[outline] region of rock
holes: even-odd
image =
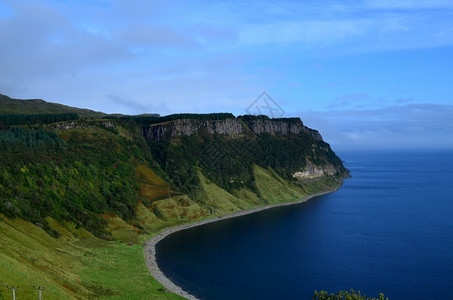
[[[328,164],[321,166],[314,165],[311,161],[307,161],[307,164],[304,170],[302,171],[295,172],[292,176],[297,179],[299,180],[308,179],[313,179],[322,177],[326,175],[333,175],[337,173],[337,172],[334,166],[330,164]]]
[[[205,120],[183,119],[154,124],[144,128],[143,133],[146,138],[150,140],[159,141],[185,135],[188,136],[204,132],[208,134],[216,134],[228,136],[237,135],[245,135],[249,130],[255,134],[278,134],[287,135],[291,134],[298,135],[301,133],[305,133],[311,136],[316,140],[320,141],[322,138],[318,131],[306,127],[301,120],[295,121],[292,118],[291,121],[278,119],[278,120],[271,119],[267,120],[254,120],[244,121],[238,118],[221,120]]]
[[[115,124],[111,120],[93,121],[78,120],[76,121],[67,121],[56,123],[49,125],[49,128],[53,130],[63,130],[76,129],[92,127],[98,127],[115,128]]]

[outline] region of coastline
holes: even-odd
[[[159,268],[156,258],[156,244],[169,235],[179,231],[184,230],[198,226],[223,220],[242,216],[273,208],[298,204],[305,202],[313,198],[334,192],[338,190],[342,186],[343,182],[341,181],[334,189],[310,195],[307,196],[297,201],[264,206],[232,213],[224,216],[207,219],[190,223],[167,228],[152,237],[144,243],[144,250],[145,263],[151,275],[169,291],[190,300],[199,300],[197,298],[178,286],[165,275]]]

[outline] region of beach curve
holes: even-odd
[[[232,218],[238,217],[254,213],[272,208],[293,205],[302,203],[316,197],[331,193],[337,191],[343,184],[341,181],[334,189],[310,195],[307,196],[297,201],[278,204],[268,205],[251,209],[240,211],[223,216],[215,217],[191,223],[175,226],[164,229],[159,233],[152,237],[144,243],[144,254],[146,266],[153,277],[169,291],[190,300],[199,300],[195,296],[184,290],[167,277],[158,266],[156,255],[156,245],[162,240],[168,236],[179,231],[210,223]]]

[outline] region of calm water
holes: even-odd
[[[339,153],[353,177],[345,181],[343,186],[338,192],[313,199],[303,204],[273,209],[237,218],[209,224],[176,233],[163,240],[157,247],[157,258],[162,270],[176,283],[202,299],[310,299],[314,290],[327,290],[334,292],[343,289],[355,289],[376,297],[380,291],[392,299],[453,299],[453,152],[432,152],[428,153]]]

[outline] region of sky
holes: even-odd
[[[334,150],[389,149],[453,149],[453,0],[375,0],[223,1],[91,0],[0,0],[0,93],[19,99],[34,98],[111,113],[137,114],[156,113],[163,115],[182,112],[231,112],[235,114],[260,113],[281,117],[300,117],[307,126],[317,129]]]

